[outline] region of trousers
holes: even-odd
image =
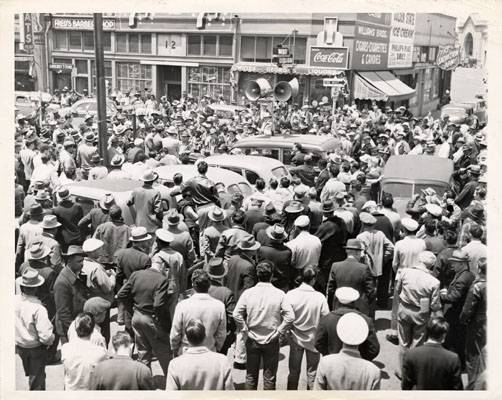
[[[135,342],[138,353],[138,361],[139,361],[150,367],[153,354],[157,358],[165,375],[167,375],[167,370],[169,363],[172,358],[172,353],[169,341],[169,333],[162,329],[152,316],[142,313],[135,309],[132,319],[132,326],[135,336]]]
[[[45,369],[48,357],[48,351],[47,347],[43,345],[35,348],[24,348],[16,345],[16,349],[21,359],[25,373],[25,375],[29,377],[29,390],[32,391],[46,390],[46,374]]]
[[[260,344],[254,340],[249,338],[246,341],[247,366],[246,371],[246,390],[257,390],[258,381],[259,375],[260,363],[263,362],[263,384],[264,390],[275,390],[276,386],[276,378],[279,360],[279,355],[280,347],[278,338],[267,344]]]
[[[304,352],[306,354],[307,382],[307,390],[313,390],[315,381],[317,368],[320,360],[320,354],[304,348],[292,340],[290,340],[289,367],[289,372],[287,384],[287,390],[297,390],[300,375],[303,356]]]

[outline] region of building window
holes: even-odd
[[[54,34],[54,50],[67,50],[68,48],[67,32],[65,31],[55,31]]]
[[[88,78],[86,77],[76,77],[75,80],[76,91],[81,94],[84,90],[88,90]]]
[[[109,32],[103,32],[103,38],[102,36],[104,52],[105,51],[111,51],[111,33]]]
[[[293,38],[275,37],[264,37],[244,36],[241,40],[241,61],[264,62],[269,63],[273,61],[273,49],[281,43],[285,46],[289,47],[291,56],[294,57],[294,62],[298,64],[304,64],[306,59],[307,38],[298,37],[297,36],[293,42]]]
[[[188,35],[188,55],[201,55],[201,39],[202,39],[201,35]]]
[[[255,62],[271,62],[272,58],[272,38],[262,37],[256,37],[256,41]]]
[[[207,36],[203,36],[203,54],[206,56],[215,56],[217,55],[216,50],[216,45],[217,37],[214,35],[205,35]]]
[[[130,34],[128,35],[129,45],[129,52],[132,53],[139,53],[139,35],[137,34]]]
[[[94,36],[93,32],[82,32],[83,40],[84,51],[94,51]]]
[[[141,34],[141,53],[146,54],[151,54],[152,52],[152,43],[151,34]]]
[[[138,63],[134,63],[116,62],[117,83],[117,89],[124,93],[133,90],[142,90],[146,88],[150,89],[152,86],[152,65],[142,65]]]
[[[224,67],[213,67],[206,66],[202,67],[190,67],[188,70],[188,93],[192,94],[195,98],[207,94],[216,97],[223,96],[224,100],[228,102],[230,101],[231,90],[230,81],[230,68]]]
[[[241,60],[244,61],[255,61],[255,37],[242,37],[241,42]]]
[[[222,56],[232,56],[233,52],[233,37],[229,35],[227,36],[219,36],[219,55]]]
[[[75,64],[77,72],[77,74],[87,74],[88,72],[88,65],[87,60],[75,60]]]
[[[70,50],[77,50],[81,51],[82,49],[82,43],[81,32],[75,31],[69,31],[69,44]]]
[[[110,88],[111,90],[112,74],[112,65],[111,61],[107,61],[105,60],[104,62],[105,78],[108,82],[108,88]],[[96,68],[95,63],[92,59],[91,63],[92,77],[92,85],[94,91],[97,86],[96,73]]]
[[[297,64],[305,64],[306,60],[307,40],[306,38],[298,38],[298,36],[295,40],[294,53],[294,62]]]
[[[127,34],[123,33],[117,33],[116,36],[116,51],[119,53],[126,53],[127,51]]]

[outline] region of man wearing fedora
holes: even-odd
[[[449,260],[454,271],[454,276],[448,287],[440,290],[440,298],[443,305],[443,310],[444,316],[450,327],[444,343],[445,348],[455,352],[460,358],[462,368],[465,368],[465,352],[466,326],[460,321],[460,317],[469,289],[475,278],[474,274],[469,270],[469,259],[467,254],[462,250],[455,250]]]
[[[57,217],[54,215],[45,215],[42,221],[41,226],[43,230],[42,234],[40,235],[40,239],[44,245],[50,249],[50,263],[57,271],[61,266],[62,261],[61,256],[61,247],[59,243],[56,239],[57,234],[61,224],[57,221]]]
[[[347,313],[340,318],[336,327],[336,331],[338,336],[343,343],[343,347],[339,353],[325,356],[321,358],[317,371],[315,387],[316,390],[376,390],[380,389],[381,374],[379,368],[369,361],[362,359],[358,347],[362,343],[367,339],[369,331],[368,325],[365,319],[357,313]]]
[[[253,286],[256,282],[255,270],[257,250],[260,248],[260,243],[256,241],[250,235],[241,239],[237,246],[238,249],[237,254],[233,255],[228,261],[228,272],[225,285],[230,289],[236,298],[238,300],[243,291]]]
[[[46,390],[46,379],[45,368],[48,358],[48,346],[52,345],[55,338],[51,321],[49,319],[47,311],[38,297],[38,288],[44,284],[45,280],[37,271],[31,268],[26,268],[21,276],[16,279],[16,283],[20,288],[21,294],[16,297],[15,312],[15,334],[16,352],[20,357],[22,361],[25,374],[29,379],[29,390]]]
[[[481,170],[479,165],[471,165],[468,169],[468,181],[463,187],[461,191],[455,199],[455,203],[462,209],[464,209],[468,207],[473,199],[476,188],[478,185],[479,178]]]
[[[184,217],[175,209],[171,209],[165,214],[163,221],[163,228],[172,234],[173,239],[170,245],[171,248],[179,253],[183,256],[184,264],[187,271],[191,269],[196,259],[196,254],[193,240],[184,221]]]
[[[94,144],[96,137],[92,131],[89,131],[84,134],[84,141],[79,144],[77,149],[76,160],[78,166],[83,169],[86,167],[92,167],[91,160],[92,155],[98,152],[97,148]]]
[[[116,267],[116,288],[121,288],[127,281],[135,270],[142,270],[150,267],[151,263],[151,259],[148,255],[151,244],[152,236],[148,234],[144,227],[132,227],[129,239],[130,246],[123,248],[117,250],[114,255],[114,260]],[[124,324],[126,329],[130,334],[133,333],[131,324],[132,308],[126,303],[118,301],[118,312],[117,321],[119,325]]]
[[[90,161],[93,167],[89,170],[88,179],[89,181],[93,180],[97,180],[105,178],[108,174],[108,170],[106,166],[102,165],[102,159],[99,153],[95,153],[91,156]]]
[[[100,260],[102,263],[109,266],[114,264],[114,255],[117,250],[125,248],[128,244],[131,231],[130,227],[124,223],[122,216],[122,210],[117,204],[110,207],[109,214],[110,220],[99,225],[94,233],[93,238],[103,241],[104,245]]]
[[[153,183],[159,178],[158,174],[152,170],[146,170],[141,179],[143,182],[143,186],[133,190],[127,204],[129,206],[134,206],[136,214],[135,223],[136,226],[142,226],[146,228],[148,233],[153,234],[160,226],[160,221],[162,210],[161,196],[159,191],[153,187]]]
[[[205,258],[206,262],[210,259],[215,256],[216,249],[221,235],[228,227],[224,223],[226,216],[224,210],[219,207],[215,206],[208,212],[208,217],[211,222],[208,226],[202,233],[200,239],[200,252],[201,256]]]
[[[232,224],[230,228],[221,233],[218,244],[215,251],[215,256],[222,257],[226,260],[228,260],[234,255],[238,253],[238,246],[241,240],[251,237],[253,237],[244,229],[245,215],[244,211],[238,210],[231,216]]]
[[[109,212],[111,206],[115,204],[115,200],[112,194],[107,193],[100,199],[99,203],[99,207],[95,207],[90,210],[78,223],[79,228],[81,231],[83,237],[86,237],[89,232],[92,236],[96,230],[98,226],[106,222],[110,221],[110,217]]]
[[[78,314],[83,311],[83,307],[86,300],[90,297],[86,282],[86,277],[81,275],[85,254],[81,246],[70,245],[65,253],[63,253],[63,260],[65,265],[57,277],[54,286],[54,297],[56,308],[56,314],[55,325],[57,334],[61,337],[61,343],[67,342],[67,332],[71,323]]]
[[[109,171],[107,177],[109,179],[127,179],[131,176],[121,169],[124,162],[124,156],[121,154],[117,154],[110,159],[110,164]]]
[[[286,292],[289,290],[290,284],[290,273],[292,254],[291,249],[284,244],[287,236],[284,227],[279,224],[274,224],[273,226],[269,226],[265,231],[269,240],[266,245],[261,246],[258,251],[258,261],[266,260],[271,261],[274,265],[274,269],[272,279],[271,281],[274,286]]]
[[[128,163],[134,164],[140,160],[140,158],[144,158],[145,155],[144,144],[143,140],[140,138],[136,138],[133,143],[134,146],[128,150],[126,154],[126,159]]]
[[[60,200],[58,205],[54,209],[54,214],[62,225],[60,232],[63,250],[67,249],[69,245],[78,245],[82,243],[82,240],[78,224],[83,217],[83,210],[81,205],[72,200],[69,190],[66,188],[61,188],[57,193]]]
[[[19,234],[17,242],[16,253],[16,270],[27,257],[28,249],[29,244],[33,242],[35,238],[41,235],[43,231],[42,225],[41,223],[43,219],[43,210],[40,204],[33,204],[30,208],[29,216],[29,221],[21,225],[19,229]]]

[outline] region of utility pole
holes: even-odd
[[[108,167],[109,165],[107,146],[107,133],[106,110],[106,92],[104,66],[103,39],[102,41],[103,32],[102,13],[93,13],[94,25],[95,58],[96,72],[97,106],[98,127],[99,137],[99,152],[104,161],[104,165]]]

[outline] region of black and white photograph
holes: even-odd
[[[10,14],[12,34],[1,39],[10,42],[12,63],[5,65],[15,87],[5,95],[9,124],[3,136],[14,141],[14,196],[10,197],[12,153],[10,140],[3,177],[9,199],[2,239],[14,245],[6,257],[4,289],[13,304],[3,312],[12,314],[11,363],[1,366],[13,375],[14,391],[381,391],[487,391],[498,375],[487,371],[494,353],[488,352],[487,329],[498,317],[487,322],[488,240],[496,252],[495,232],[489,231],[488,143],[495,146],[488,134],[488,81],[499,71],[488,71],[488,40],[494,22],[485,9],[443,7],[441,12],[383,7],[381,12],[338,12],[335,6],[320,10],[240,11],[216,12],[172,9],[166,5],[146,12],[55,12],[24,10]]]

